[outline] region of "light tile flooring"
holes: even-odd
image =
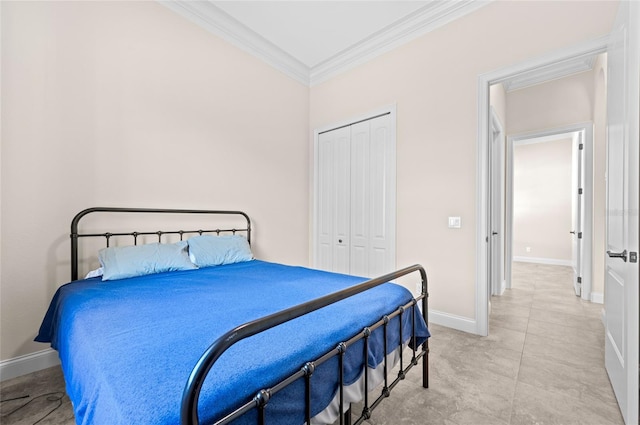
[[[410,375],[407,383],[398,386],[389,399],[382,403],[368,422],[375,425],[394,424],[500,425],[505,424],[568,424],[595,425],[624,424],[604,367],[604,330],[601,320],[602,305],[585,302],[574,295],[572,284],[572,272],[569,267],[514,263],[512,288],[500,297],[493,297],[490,321],[490,335],[483,338],[431,324],[430,389],[421,390],[419,373]]]
[[[603,365],[604,330],[600,319],[602,305],[583,302],[573,294],[571,271],[568,267],[514,263],[513,288],[500,297],[493,297],[489,337],[479,337],[431,324],[430,388],[426,391],[420,387],[420,371],[412,371],[407,380],[396,387],[390,398],[382,403],[367,423],[376,425],[391,424],[501,425],[506,424],[567,424],[595,425],[624,424]],[[73,425],[73,414],[67,397],[58,400],[65,390],[60,368],[53,368],[4,382],[0,386],[1,400],[29,394],[31,398],[2,402],[0,423],[7,425],[33,424],[59,404],[58,408],[38,424]],[[29,400],[33,400],[26,408],[9,413]],[[59,394],[35,399],[40,395],[53,392]]]

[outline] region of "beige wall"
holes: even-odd
[[[386,104],[396,103],[398,116],[397,139],[397,194],[397,266],[421,262],[426,267],[430,281],[430,307],[439,312],[471,319],[475,318],[476,246],[476,195],[477,95],[478,75],[609,33],[617,8],[616,2],[493,2],[479,10],[430,33],[353,70],[311,89],[310,123],[312,129],[362,114]],[[448,229],[447,216],[462,216],[462,229]],[[573,25],[578,15],[581,25]]]
[[[518,90],[507,92],[507,134],[511,135],[554,128],[588,121],[592,121],[593,77],[592,72],[584,72],[574,75]]]
[[[309,89],[260,61],[229,45],[155,2],[2,2],[2,62],[1,267],[1,360],[48,348],[32,341],[55,289],[69,279],[69,224],[73,214],[90,205],[238,209],[246,210],[254,220],[256,254],[263,259],[303,265],[308,263],[308,120]]]
[[[516,145],[514,149],[513,180],[513,256],[517,258],[540,258],[570,263],[572,256],[572,239],[569,233],[572,223],[572,138],[554,141]]]

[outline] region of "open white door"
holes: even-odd
[[[584,175],[583,171],[584,157],[584,153],[583,132],[578,132],[573,134],[572,155],[572,228],[570,232],[572,235],[572,257],[573,279],[575,292],[577,296],[581,296],[582,290],[581,286],[583,261],[582,262],[583,246],[584,202]]]
[[[504,170],[505,158],[505,139],[503,127],[492,106],[491,108],[489,159],[490,187],[489,192],[490,201],[489,226],[491,233],[489,240],[489,253],[490,257],[489,278],[490,286],[489,291],[489,302],[491,295],[502,295],[505,289],[505,277],[504,268],[505,260],[504,247],[505,187],[505,174]]]
[[[639,301],[638,294],[639,280],[637,256],[639,224],[638,202],[640,158],[639,146],[640,82],[640,3],[632,1],[622,1],[612,33],[608,53],[608,65],[607,182],[606,241],[607,257],[605,263],[605,365],[626,424],[638,424],[638,413],[639,383],[638,378],[639,346]]]

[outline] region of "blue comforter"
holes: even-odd
[[[59,352],[69,397],[73,403],[77,424],[129,425],[134,424],[178,424],[182,393],[189,374],[203,352],[223,333],[241,324],[364,281],[360,278],[254,260],[249,262],[178,272],[171,272],[113,281],[102,282],[99,278],[76,281],[60,287],[52,301],[35,341],[48,342]],[[200,396],[200,418],[204,423],[231,411],[239,403],[251,399],[259,389],[268,387],[298,370],[307,361],[314,360],[360,330],[411,299],[411,294],[403,287],[393,284],[385,284],[242,341],[229,349],[210,371]],[[301,380],[273,397],[266,410],[268,423],[295,424],[304,422],[304,389]],[[336,392],[337,362],[334,358],[318,369],[312,379],[312,416],[323,410]],[[347,383],[355,381],[361,373],[362,346],[355,345],[347,351],[345,366]],[[382,331],[373,334],[367,361],[371,368],[383,359]],[[398,322],[396,317],[389,329],[390,352],[397,345],[399,337]],[[416,328],[421,342],[430,335],[416,308]],[[411,314],[404,314],[403,341],[408,340],[411,329]],[[236,423],[255,423],[252,412],[241,417]]]

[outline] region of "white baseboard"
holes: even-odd
[[[50,348],[44,350],[11,359],[0,361],[0,381],[3,381],[55,366],[60,364],[58,353],[54,350]]]
[[[541,264],[554,265],[568,266],[572,266],[572,261],[570,260],[554,259],[550,258],[532,257],[525,257],[515,256],[511,259],[516,262],[524,262]]]
[[[433,323],[439,325],[474,334],[477,334],[477,324],[475,320],[464,317],[451,314],[430,309],[429,312],[429,323]]]
[[[593,303],[604,304],[604,294],[602,293],[595,292],[591,292],[590,301]]]

